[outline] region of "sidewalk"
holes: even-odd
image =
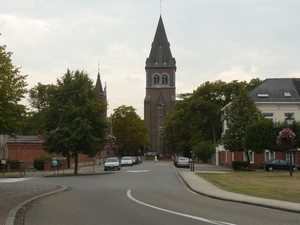
[[[271,208],[298,213],[300,212],[300,203],[296,203],[250,196],[227,191],[215,185],[195,174],[197,172],[206,172],[223,173],[230,172],[233,170],[219,166],[204,164],[195,164],[195,173],[188,170],[179,172],[178,174],[191,190],[208,197],[247,204]],[[19,180],[23,178],[6,178],[2,179],[0,176],[0,224],[10,225],[14,225],[14,221],[17,214],[18,210],[28,203],[38,198],[65,190],[68,188],[62,185],[53,185],[31,184],[20,182],[12,182],[16,179]],[[26,179],[37,177],[66,176],[74,176],[74,169],[67,169],[63,171],[55,171],[55,176],[53,171],[26,171]],[[94,167],[90,165],[79,167],[78,176],[87,175],[106,174],[111,172],[104,172],[103,164],[102,166],[96,165]]]

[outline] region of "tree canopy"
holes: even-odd
[[[256,106],[254,102],[247,91],[242,91],[236,99],[231,105],[227,106],[224,113],[224,118],[227,124],[227,128],[222,138],[222,142],[225,149],[229,149],[231,151],[245,151],[247,154],[247,159],[249,165],[250,163],[248,152],[249,149],[245,149],[243,144],[243,140],[245,136],[245,132],[247,125],[251,124],[265,118],[264,115]]]
[[[49,106],[45,108],[44,124],[45,134],[44,148],[47,152],[52,153],[62,154],[65,156],[70,153],[71,157],[75,158],[75,164],[74,173],[77,174],[78,162],[78,154],[85,154],[91,157],[94,157],[105,146],[106,140],[105,138],[108,132],[108,124],[105,116],[106,106],[99,99],[99,90],[93,86],[93,84],[86,73],[78,71],[72,72],[68,69],[67,72],[64,76],[57,80],[57,85],[49,99]]]
[[[135,111],[137,111],[131,106],[127,106],[123,105],[113,110],[115,111],[112,116],[112,124],[113,134],[116,138],[117,143],[120,151],[122,151],[126,155],[136,155],[141,148],[147,144],[147,136],[148,130],[144,122],[140,117]]]
[[[0,135],[7,135],[14,136],[21,133],[23,123],[25,118],[26,112],[26,107],[19,103],[22,99],[27,91],[26,88],[27,84],[25,80],[26,80],[27,75],[20,75],[20,68],[13,65],[11,58],[12,52],[6,52],[6,45],[0,46]]]

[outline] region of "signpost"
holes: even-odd
[[[6,160],[2,159],[1,162],[1,163],[3,166],[3,176],[4,174],[4,165],[6,164]]]

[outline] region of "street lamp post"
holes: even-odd
[[[289,146],[289,157],[290,169],[289,167],[290,171],[290,176],[292,176],[292,170],[293,172],[292,163],[292,149],[290,144]],[[290,129],[292,123],[294,119],[291,114],[288,114],[287,118],[285,119]]]
[[[161,125],[159,128],[159,133],[160,133],[159,137],[160,141],[160,154],[163,154],[163,150],[162,141],[162,131],[163,127]]]

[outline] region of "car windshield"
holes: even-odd
[[[122,160],[131,160],[131,157],[123,157]]]

